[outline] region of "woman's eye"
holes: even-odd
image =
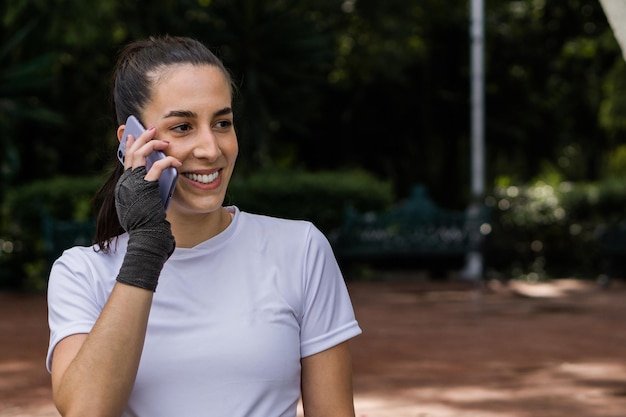
[[[225,120],[223,121],[217,122],[215,125],[216,128],[222,129],[226,129],[231,127],[233,123],[229,120]]]
[[[178,133],[186,133],[192,128],[187,124],[183,124],[175,126],[170,130],[177,132]]]

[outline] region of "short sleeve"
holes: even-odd
[[[311,225],[308,244],[306,250],[303,274],[304,284],[304,309],[301,326],[301,356],[306,357],[330,348],[355,336],[362,332],[357,322],[346,285],[328,240],[318,229]]]
[[[74,334],[89,333],[100,314],[106,300],[108,290],[97,284],[93,272],[93,266],[79,248],[74,248],[67,251],[54,263],[50,274],[48,286],[48,319],[50,331],[50,338],[46,361],[46,367],[50,372],[53,352],[57,343],[66,337]],[[82,250],[92,250],[83,247]]]

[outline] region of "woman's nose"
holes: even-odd
[[[199,134],[193,151],[194,157],[201,159],[207,159],[211,161],[217,160],[222,153],[220,148],[218,139],[214,132],[210,129],[203,129]]]

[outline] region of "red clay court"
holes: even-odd
[[[490,284],[480,288],[461,282],[430,282],[410,277],[409,279],[366,283],[352,281],[349,285],[357,317],[365,333],[353,340],[356,417],[622,417],[626,415],[626,287],[619,281],[606,290],[599,289],[591,281],[559,280],[548,284],[524,285],[514,282],[507,285]],[[0,417],[59,417],[50,400],[49,377],[44,367],[44,357],[47,345],[46,303],[44,294],[22,294],[0,293]]]

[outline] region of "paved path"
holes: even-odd
[[[356,417],[624,417],[626,413],[626,287],[617,284],[605,291],[596,289],[592,284],[560,279],[554,283],[530,286],[520,285],[491,285],[479,290],[462,283],[431,283],[420,281],[384,283],[349,283],[357,317],[365,333],[353,341]],[[49,378],[43,366],[47,337],[45,297],[38,295],[0,294],[0,417],[59,417],[50,401]]]

